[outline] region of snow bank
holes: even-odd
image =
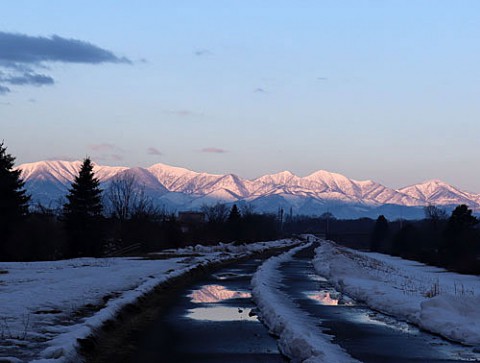
[[[103,259],[85,258],[59,261],[20,263],[0,263],[0,343],[0,361],[20,362],[25,361],[57,363],[74,360],[77,355],[78,339],[86,338],[128,304],[134,302],[143,295],[153,290],[155,286],[170,279],[181,275],[199,266],[244,257],[257,252],[274,248],[291,246],[300,242],[287,239],[277,241],[256,243],[242,246],[223,245],[206,247],[203,253],[197,250],[195,256],[179,257],[172,256],[167,259],[148,260],[135,258],[109,258]]]
[[[266,261],[257,271],[252,280],[252,296],[260,312],[259,316],[269,329],[271,333],[279,337],[279,349],[294,362],[317,363],[317,362],[340,363],[357,362],[341,348],[331,342],[332,337],[322,333],[308,314],[301,310],[284,294],[278,289],[281,281],[281,276],[278,269],[281,263],[289,260],[298,251],[309,246],[309,244],[297,247],[277,257],[273,257]]]
[[[331,281],[340,290],[358,300],[363,301],[372,308],[410,322],[452,340],[469,345],[480,345],[480,297],[476,295],[480,290],[480,280],[479,276],[462,275],[416,262],[382,254],[361,252],[338,246],[332,242],[322,241],[320,247],[316,249],[314,264],[317,272]]]

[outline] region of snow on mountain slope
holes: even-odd
[[[181,191],[186,183],[198,175],[199,173],[183,168],[177,167],[173,167],[162,163],[158,163],[146,169],[151,173],[157,178],[159,182],[163,184],[168,190],[173,191]]]
[[[65,161],[41,161],[39,162],[30,163],[21,165],[17,168],[22,171],[21,176],[24,181],[34,180],[32,179],[41,180],[57,181],[60,183],[68,183],[72,181],[80,168],[82,162],[78,161],[71,162]]]
[[[356,183],[359,188],[360,194],[360,198],[364,200],[370,200],[374,201],[379,204],[396,204],[410,206],[417,206],[423,204],[419,199],[414,197],[384,186],[376,182],[369,180],[364,181],[357,181]]]
[[[82,164],[81,161],[59,161],[45,161],[23,164],[18,167],[22,172],[21,176],[24,181],[34,180],[54,180],[63,184],[70,184],[78,173]],[[126,167],[121,167],[103,166],[95,164],[93,170],[95,174],[101,181],[109,179],[118,173],[129,168]]]
[[[478,202],[478,195],[462,191],[440,180],[430,180],[422,183],[399,189],[399,192],[422,201],[424,204],[429,203],[439,205],[451,205],[466,204],[477,209],[480,206]]]
[[[144,188],[145,192],[149,195],[153,196],[158,197],[165,194],[169,192],[167,188],[162,184],[159,181],[149,170],[144,168],[138,167],[133,167],[135,168],[125,169],[118,173],[113,175],[107,182],[111,181],[115,177],[120,177],[126,175],[133,177],[135,181],[140,187]]]
[[[348,178],[343,175],[322,170],[320,170],[305,177],[299,177],[287,171],[276,174],[263,176],[253,181],[254,189],[252,194],[260,196],[273,193],[278,194],[290,194],[308,196],[322,200],[337,200],[352,203],[361,203],[372,205],[387,204],[385,203],[415,206],[422,203],[415,198],[386,187],[378,183],[371,181],[358,181]]]
[[[320,214],[334,207],[341,215],[373,215],[388,206],[389,214],[394,216],[399,207],[410,207],[415,209],[413,215],[418,215],[420,207],[427,204],[445,205],[466,204],[475,209],[480,209],[480,195],[464,192],[443,182],[435,180],[396,190],[390,188],[371,180],[359,181],[348,178],[341,174],[320,170],[305,177],[300,177],[288,171],[263,176],[253,180],[243,179],[233,174],[221,175],[197,172],[164,164],[155,164],[148,168],[132,168],[95,165],[94,170],[104,188],[114,176],[124,173],[132,173],[137,181],[154,200],[165,207],[178,210],[199,208],[203,204],[211,204],[217,202],[233,203],[238,202],[251,202],[256,206],[258,211],[276,211],[280,208],[287,210],[291,208],[297,213]],[[42,161],[18,166],[26,183],[27,191],[33,195],[33,199],[48,205],[50,201],[63,198],[81,165],[80,161]],[[407,212],[402,208],[401,217]]]

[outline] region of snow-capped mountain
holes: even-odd
[[[479,196],[472,193],[462,191],[440,180],[430,180],[422,183],[403,188],[399,190],[402,193],[406,194],[415,198],[431,204],[446,205],[454,205],[463,204],[472,205],[472,203],[478,204],[478,200]]]
[[[344,218],[367,216],[376,217],[379,213],[391,217],[417,218],[422,216],[422,207],[428,204],[450,207],[460,204],[466,204],[476,210],[480,210],[480,195],[465,192],[438,180],[434,180],[396,190],[370,180],[362,181],[353,180],[343,175],[321,170],[304,177],[298,176],[288,171],[263,176],[253,180],[247,180],[233,174],[221,175],[195,172],[187,169],[161,164],[156,164],[148,168],[132,168],[95,165],[94,171],[105,189],[112,179],[125,173],[134,176],[135,180],[155,202],[173,210],[197,209],[204,205],[218,202],[231,203],[249,203],[259,211],[276,212],[281,208],[296,214],[319,215],[327,211],[334,213],[337,217]],[[81,161],[40,161],[19,166],[28,191],[36,202],[40,202],[47,205],[64,197],[81,165]]]

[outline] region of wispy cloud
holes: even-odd
[[[123,149],[114,144],[108,143],[100,143],[98,144],[90,144],[88,147],[90,150],[99,152],[103,152],[118,151],[123,152]]]
[[[11,91],[10,88],[0,85],[0,95],[9,93]]]
[[[208,56],[214,54],[208,49],[197,49],[196,51],[195,49],[194,55],[199,56]]]
[[[73,158],[69,156],[63,155],[55,155],[47,158],[47,160],[56,161],[56,160],[69,161],[75,161],[79,159]]]
[[[107,162],[111,161],[115,162],[122,161],[125,159],[123,155],[117,154],[102,154],[98,155],[92,155],[91,159],[97,162]]]
[[[119,154],[110,154],[109,156],[111,160],[118,161],[122,161],[124,160],[124,156]]]
[[[119,63],[131,64],[132,63],[127,57],[119,57],[112,52],[85,41],[65,38],[55,35],[49,37],[33,36],[17,33],[0,32],[0,94],[7,94],[12,90],[6,85],[19,86],[37,86],[52,85],[56,82],[51,76],[42,73],[48,70],[48,64],[61,63],[81,63],[86,64]]]
[[[163,113],[166,114],[181,117],[199,116],[203,116],[203,113],[201,113],[185,109],[181,109],[177,110],[164,110]]]
[[[93,152],[92,159],[104,162],[109,161],[120,161],[124,160],[124,156],[125,150],[118,146],[114,144],[110,143],[100,143],[96,144],[90,144],[88,147],[89,150]]]
[[[147,153],[148,155],[152,155],[159,156],[163,154],[156,148],[154,147],[148,147],[147,149]]]
[[[54,79],[51,77],[46,75],[34,73],[23,73],[25,74],[6,76],[8,77],[0,77],[0,81],[12,85],[30,85],[37,86],[50,85],[54,84]]]
[[[227,150],[220,148],[212,147],[202,148],[201,152],[208,153],[226,153],[227,151]]]

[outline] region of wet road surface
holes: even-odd
[[[158,319],[150,329],[142,334],[140,341],[139,348],[132,358],[136,362],[163,362],[181,363],[185,362],[206,363],[248,363],[252,362],[267,363],[286,363],[285,358],[279,353],[275,339],[269,335],[266,329],[255,316],[250,316],[251,309],[255,308],[250,295],[250,283],[253,273],[264,260],[252,259],[219,270],[182,292],[162,317]]]
[[[318,325],[324,328],[324,332],[334,336],[333,342],[341,346],[353,357],[363,362],[386,362],[390,363],[417,362],[444,362],[475,361],[480,360],[480,354],[474,353],[472,348],[453,343],[441,338],[422,331],[413,326],[372,310],[337,292],[327,280],[315,274],[312,260],[315,248],[311,247],[301,251],[295,255],[293,260],[281,264],[280,269],[282,276],[283,290],[305,312],[318,321]]]

